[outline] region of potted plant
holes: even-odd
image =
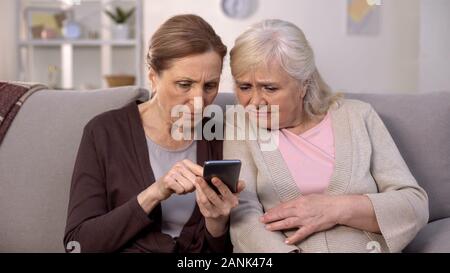
[[[110,10],[105,10],[105,12],[115,23],[114,27],[113,28],[113,38],[119,40],[125,40],[129,38],[130,34],[129,25],[126,23],[133,14],[135,10],[135,8],[133,8],[128,11],[126,11],[120,7],[116,7],[114,11],[115,12],[108,11]]]

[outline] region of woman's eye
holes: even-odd
[[[217,84],[208,84],[210,85],[205,85],[204,89],[207,93],[208,92],[215,90],[217,88]]]
[[[274,92],[278,90],[278,88],[277,87],[267,86],[263,88],[269,92]]]
[[[181,88],[182,89],[190,89],[191,85],[191,83],[186,83],[180,82],[176,84],[178,85],[177,86]]]
[[[250,90],[251,87],[248,85],[243,85],[239,86],[239,89],[242,91],[246,91]]]

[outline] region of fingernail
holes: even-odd
[[[286,244],[290,244],[290,242],[287,238],[285,241]]]

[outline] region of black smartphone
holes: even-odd
[[[227,185],[231,192],[236,193],[237,191],[238,184],[241,166],[241,160],[216,160],[214,161],[206,161],[204,165],[203,174],[205,181],[217,192],[218,192],[217,188],[212,184],[211,179],[215,177],[219,178],[223,183]]]

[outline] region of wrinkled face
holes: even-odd
[[[199,98],[201,103],[200,108],[202,110],[208,105],[211,104],[217,95],[222,67],[222,59],[215,51],[210,51],[205,53],[186,57],[173,61],[170,67],[158,74],[150,70],[150,79],[155,96],[159,106],[167,116],[174,122],[180,117],[171,117],[171,112],[174,107],[182,105],[186,109],[188,109],[191,115],[184,115],[193,121],[195,116],[194,111],[194,98]],[[202,111],[196,110],[196,114],[201,115]]]
[[[270,129],[271,118],[276,118],[275,114],[271,114],[271,106],[279,105],[279,128],[287,128],[294,127],[301,123],[301,119],[303,112],[303,100],[305,93],[303,89],[297,80],[293,78],[280,66],[278,62],[273,61],[268,63],[268,65],[260,65],[250,70],[242,75],[235,78],[235,90],[239,103],[245,107],[249,106],[253,106],[261,110],[256,112],[250,111],[250,117],[261,119],[267,119],[267,129]],[[265,105],[268,111],[263,111]]]

